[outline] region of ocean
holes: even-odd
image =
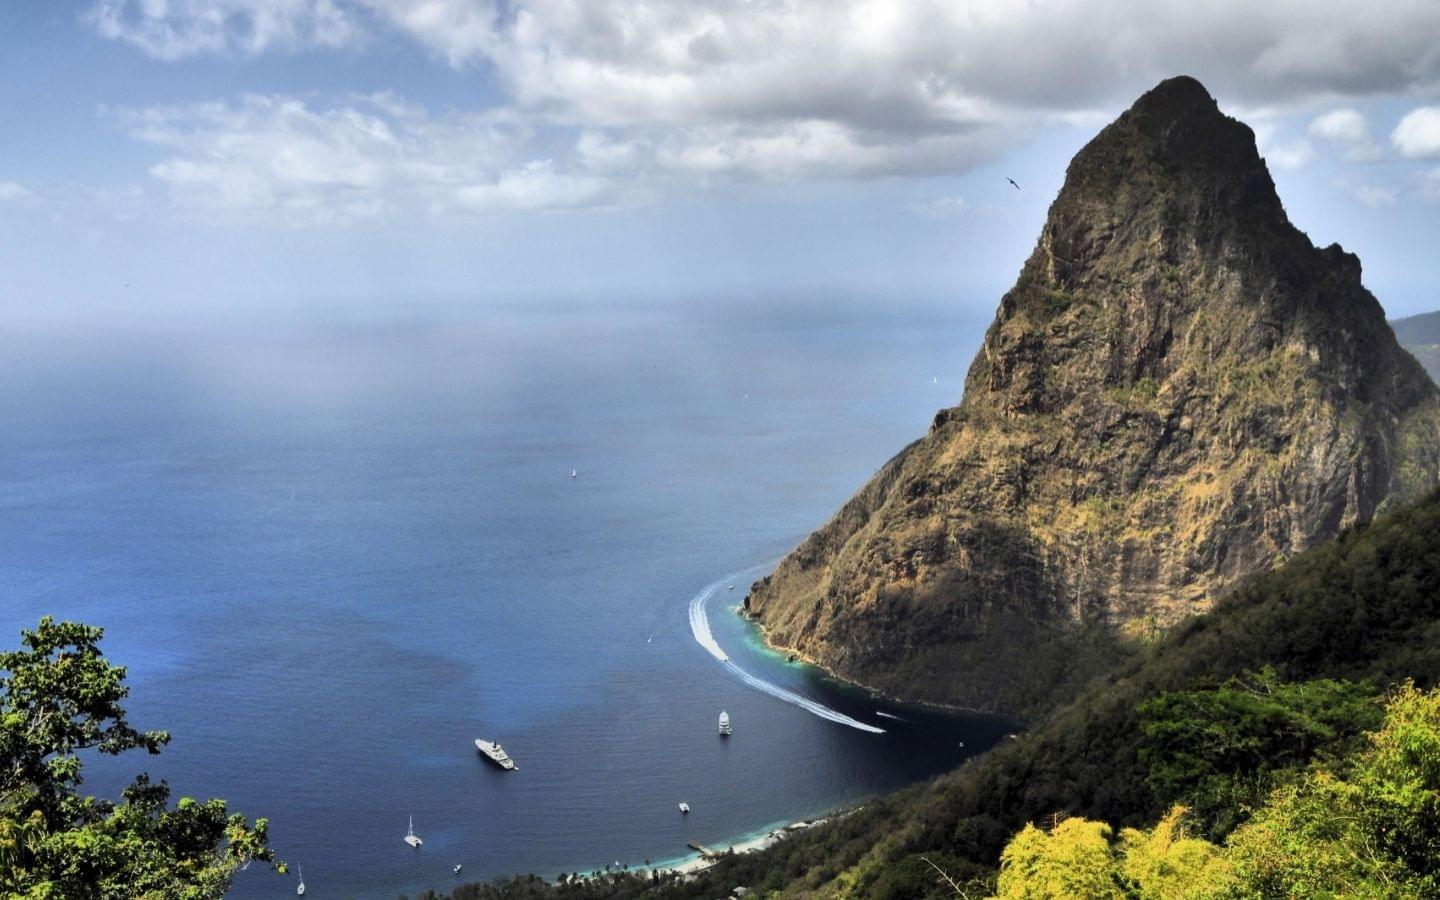
[[[7,330],[0,379],[5,451],[0,463],[0,646],[45,614],[104,626],[106,655],[129,668],[131,722],[174,734],[162,756],[87,760],[87,790],[111,795],[138,770],[169,780],[177,794],[226,797],[233,809],[269,819],[272,845],[293,871],[283,878],[254,865],[237,880],[232,897],[293,896],[295,867],[303,868],[308,897],[394,897],[458,881],[530,872],[546,875],[685,858],[690,840],[720,847],[795,820],[811,818],[940,773],[1003,738],[1014,722],[886,703],[767,650],[734,609],[750,582],[821,523],[892,454],[925,431],[936,409],[957,403],[981,325],[958,315],[905,313],[903,302],[828,306],[757,299],[741,303],[425,305],[164,319],[113,325],[27,325]],[[505,774],[477,757],[474,738],[501,740],[521,769]],[[425,845],[414,851],[402,842],[410,816]],[[735,722],[732,738],[716,734],[721,709]]]

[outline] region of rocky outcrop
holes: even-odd
[[[851,679],[909,698],[1025,713],[1076,686],[1115,653],[1210,605],[1228,586],[1434,485],[1440,475],[1440,396],[1414,359],[1399,347],[1378,303],[1362,285],[1359,259],[1335,245],[1320,250],[1289,223],[1249,127],[1224,115],[1198,81],[1181,77],[1160,83],[1079,152],[1017,283],[1004,297],[969,372],[961,404],[938,413],[928,435],[901,452],[830,521],[752,588],[745,605],[776,645],[798,651]]]

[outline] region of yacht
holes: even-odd
[[[730,719],[727,712],[723,711],[719,714],[718,727],[720,736],[728,736],[732,734],[732,728]]]
[[[502,769],[509,771],[518,771],[518,767],[513,760],[497,742],[492,742],[476,738],[475,745],[480,753]]]
[[[413,814],[410,818],[409,828],[404,840],[407,844],[413,848],[419,848],[423,843],[420,837],[415,834],[413,830]]]
[[[677,805],[682,814],[687,814],[691,811],[688,803],[682,801]]]

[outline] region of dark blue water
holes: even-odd
[[[687,605],[707,583],[779,556],[820,523],[894,451],[925,430],[935,409],[956,401],[979,330],[967,321],[907,319],[885,311],[790,317],[746,311],[447,312],[254,317],[170,327],[23,326],[7,329],[0,366],[0,627],[6,647],[44,612],[106,626],[106,653],[131,669],[133,723],[174,732],[165,754],[91,765],[89,787],[112,792],[123,776],[145,768],[186,793],[225,796],[238,811],[269,817],[275,849],[304,872],[310,897],[383,897],[453,884],[449,867],[462,861],[467,880],[530,870],[545,874],[684,857],[688,840],[720,845],[945,771],[1010,730],[1004,721],[894,707],[767,652],[729,608],[745,591],[717,591],[706,608],[717,640],[744,670],[887,732],[877,735],[836,723],[749,687],[693,640]],[[236,897],[290,895],[294,882],[253,868],[236,885]],[[523,771],[506,775],[479,761],[472,745],[477,735],[502,740]],[[715,720],[722,707],[735,719],[734,738],[719,740]],[[411,813],[425,846],[414,852],[401,841]]]

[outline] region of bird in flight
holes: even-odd
[[[1007,176],[1006,179],[1011,185],[1015,187],[1016,190],[1020,190],[1020,186],[1013,179]]]

